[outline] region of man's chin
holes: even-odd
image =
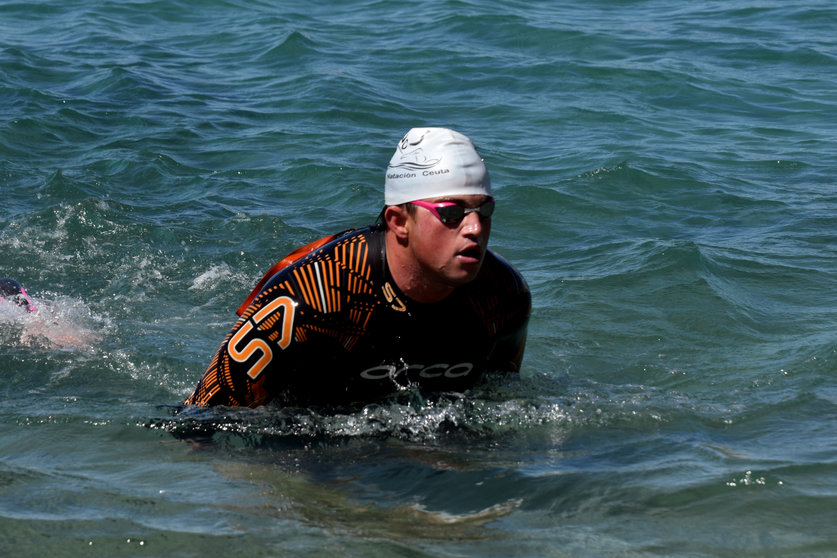
[[[451,284],[455,286],[459,286],[467,284],[473,281],[479,273],[482,262],[480,261],[476,261],[474,262],[461,262],[456,273],[450,275],[448,278]]]

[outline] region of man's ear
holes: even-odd
[[[394,206],[387,206],[384,211],[384,221],[387,225],[388,230],[392,231],[397,238],[405,240],[408,236],[408,222],[409,216],[406,210],[401,206]]]

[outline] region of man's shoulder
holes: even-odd
[[[375,227],[365,227],[360,229],[349,229],[314,242],[291,253],[276,265],[254,291],[262,302],[277,296],[290,296],[298,302],[303,301],[316,307],[323,306],[322,299],[336,305],[339,296],[332,289],[337,289],[345,296],[355,293],[371,293],[371,283],[375,281],[377,263],[379,259],[376,255],[378,242]],[[242,304],[239,315],[246,306]],[[254,299],[253,293],[247,304]]]
[[[531,309],[531,296],[528,285],[520,272],[504,258],[490,250],[486,255],[480,272],[475,280],[466,287],[469,300],[476,313],[491,332],[521,331],[525,329]]]
[[[529,291],[528,285],[520,272],[502,256],[492,250],[487,250],[479,275],[474,283],[479,290],[487,290],[499,293],[528,295]]]
[[[361,228],[346,230],[331,236],[328,242],[319,245],[314,249],[300,257],[287,267],[288,271],[304,267],[319,262],[334,262],[346,267],[350,270],[362,273],[374,260],[380,242],[379,233],[373,225]]]
[[[373,244],[377,245],[381,232],[374,225],[357,228],[348,229],[339,233],[335,234],[333,240],[319,250],[324,254],[333,252],[338,249],[348,245],[362,245]]]

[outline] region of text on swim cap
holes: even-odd
[[[417,177],[416,173],[389,173],[386,175],[387,179],[402,179],[415,178]],[[420,174],[423,176],[432,176],[437,175],[448,174],[452,171],[447,168],[443,169],[435,170],[425,170]]]

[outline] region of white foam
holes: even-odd
[[[232,273],[230,267],[225,263],[218,265],[212,265],[208,270],[201,274],[193,280],[189,290],[205,290],[214,284],[229,279]]]
[[[22,308],[8,302],[0,302],[0,337],[9,345],[49,347],[67,349],[89,349],[103,339],[103,320],[96,318],[82,302],[68,297],[59,297],[55,299],[31,298],[38,312],[30,313]]]

